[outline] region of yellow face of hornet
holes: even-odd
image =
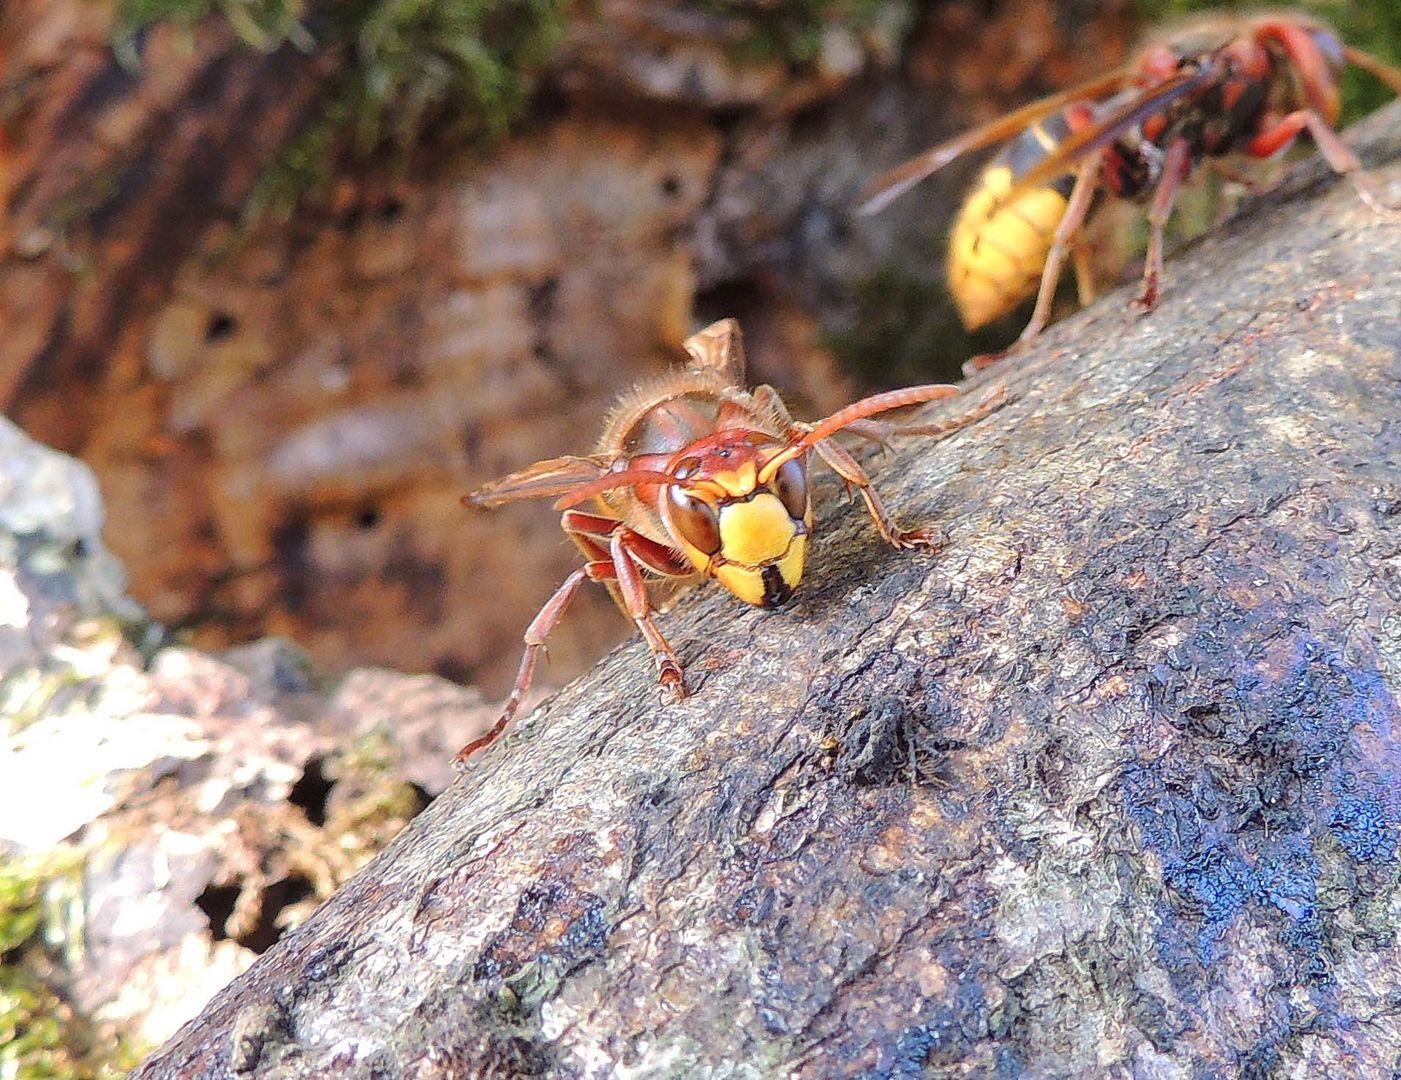
[[[664,520],[688,560],[700,572],[715,579],[738,598],[757,606],[778,607],[788,600],[801,579],[812,518],[803,458],[794,458],[770,467],[782,447],[741,442],[714,446],[697,455],[692,447],[670,471],[679,482],[670,486],[662,501]]]

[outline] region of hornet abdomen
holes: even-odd
[[[1063,110],[1025,128],[985,168],[961,208],[951,235],[947,262],[948,284],[965,327],[973,331],[1008,313],[1037,292],[1044,267],[1073,184],[1073,175],[1067,174],[1047,185],[1024,191],[1008,201],[1008,195],[1018,178],[1030,171],[1068,137],[1071,127]]]

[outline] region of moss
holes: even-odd
[[[535,75],[564,33],[562,6],[557,0],[529,0],[461,2],[380,0],[367,4],[354,36],[362,73],[356,84],[357,100],[352,101],[361,145],[370,145],[386,130],[402,144],[415,138],[424,115],[439,104],[450,107],[450,125],[460,132],[500,135],[525,108]]]
[[[274,164],[260,177],[244,211],[247,220],[256,221],[266,216],[285,218],[290,216],[304,195],[326,181],[337,149],[345,140],[344,134],[352,125],[352,108],[349,100],[343,98],[331,101],[317,118],[281,152]]]
[[[101,676],[126,647],[126,634],[130,624],[117,616],[105,614],[82,621],[72,628],[63,642],[64,648],[51,653],[42,663],[15,664],[0,676],[0,731],[13,736],[48,715],[60,698],[83,691],[93,679]]]
[[[733,38],[732,47],[737,60],[781,60],[799,68],[815,64],[821,53],[824,33],[830,27],[840,25],[859,32],[890,21],[907,24],[912,20],[917,6],[912,0],[779,0],[775,4],[758,0],[707,0],[706,8],[742,20],[743,29]]]
[[[325,831],[341,851],[350,858],[352,869],[357,869],[381,850],[426,804],[426,796],[417,788],[399,777],[402,754],[388,731],[382,728],[374,728],[352,740],[326,761],[326,774],[334,783],[327,805]]]
[[[215,12],[219,13],[244,40],[255,47],[270,50],[289,40],[301,48],[309,48],[312,40],[303,25],[304,5],[297,0],[119,0],[117,46],[120,55],[130,65],[136,61],[136,42],[141,30],[154,23],[165,19],[189,30]]]
[[[135,64],[141,30],[158,21],[191,28],[211,16],[220,16],[252,47],[270,51],[288,44],[306,52],[316,48],[345,50],[351,60],[325,107],[262,182],[253,202],[258,209],[284,211],[325,175],[337,149],[349,143],[363,155],[386,148],[404,154],[430,126],[454,138],[499,137],[522,113],[534,89],[535,77],[564,34],[563,0],[365,0],[309,6],[299,0],[120,0],[116,43],[119,53]]]
[[[74,892],[82,858],[74,849],[62,848],[41,855],[0,859],[0,1076],[30,1078],[79,1078],[123,1075],[140,1061],[138,1048],[82,1021],[42,977],[45,948],[63,939],[64,907],[54,899],[61,894]]]
[[[1333,27],[1345,43],[1369,51],[1390,64],[1401,64],[1401,5],[1392,0],[1303,0],[1290,6],[1309,14]],[[1261,5],[1240,0],[1135,0],[1135,12],[1149,25],[1177,20],[1198,13],[1236,10],[1246,12],[1260,10]],[[1344,125],[1372,111],[1392,98],[1391,92],[1368,73],[1350,68],[1343,77]]]

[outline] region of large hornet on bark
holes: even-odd
[[[859,462],[832,437],[843,430],[882,444],[895,434],[945,435],[977,420],[1003,404],[1001,389],[964,415],[941,424],[898,427],[871,419],[898,408],[958,395],[957,386],[919,385],[865,398],[813,424],[795,421],[771,386],[744,390],[744,353],[738,322],[725,318],[685,341],[690,365],[637,387],[616,404],[593,455],[548,459],[481,488],[463,499],[470,506],[489,507],[527,498],[554,497],[564,531],[581,551],[585,564],[568,576],[526,629],[524,653],[516,680],[494,727],[458,752],[459,763],[497,739],[517,711],[530,685],[540,649],[586,579],[605,584],[622,612],[637,625],[654,657],[661,687],[681,697],[687,692],[681,662],[654,622],[648,581],[713,578],[741,600],[762,607],[778,607],[789,599],[802,577],[813,518],[807,464],[813,452],[860,496],[882,537],[897,548],[936,547],[943,541],[937,530],[900,528],[893,522]]]
[[[873,214],[911,187],[970,151],[1006,141],[965,200],[951,235],[947,267],[949,286],[966,327],[973,330],[1009,312],[1035,293],[1035,311],[1013,348],[1026,344],[1045,327],[1067,255],[1074,258],[1083,303],[1093,290],[1078,233],[1099,193],[1149,203],[1150,236],[1142,288],[1133,305],[1144,313],[1157,305],[1162,275],[1163,231],[1181,186],[1198,162],[1209,161],[1230,178],[1238,178],[1222,160],[1230,154],[1259,160],[1277,155],[1306,130],[1334,172],[1348,176],[1365,202],[1380,214],[1392,216],[1356,155],[1335,130],[1340,110],[1339,77],[1349,62],[1368,71],[1401,94],[1401,71],[1358,49],[1343,45],[1329,28],[1298,13],[1279,13],[1245,17],[1208,17],[1151,40],[1129,66],[1028,105],[922,153],[874,180],[859,211]],[[973,367],[987,366],[1005,353],[974,360]]]

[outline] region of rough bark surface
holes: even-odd
[[[1313,163],[1287,187],[1175,260],[1161,309],[1136,320],[1116,293],[1000,372],[1015,402],[952,440],[874,462],[875,479],[903,520],[937,519],[952,539],[937,557],[891,552],[830,485],[807,582],[789,609],[747,610],[712,590],[683,602],[662,621],[689,667],[693,697],[661,704],[641,645],[622,647],[478,761],[374,862],[222,993],[136,1076],[849,1075],[1389,1075],[1401,1059],[1401,947],[1396,940],[1401,757],[1401,236]],[[1401,195],[1401,109],[1364,146],[1395,202]]]

